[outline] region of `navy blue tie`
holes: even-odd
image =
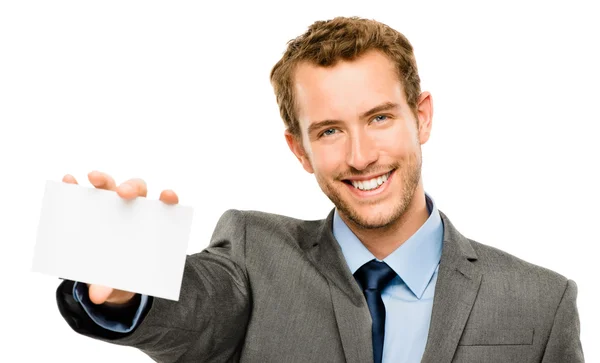
[[[357,270],[353,275],[363,290],[372,319],[372,339],[374,363],[381,363],[382,359],[385,328],[385,307],[382,300],[381,292],[385,286],[397,275],[386,263],[378,261],[374,259],[366,263]]]

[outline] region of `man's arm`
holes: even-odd
[[[541,363],[561,363],[565,362],[574,363],[584,363],[584,358],[580,338],[580,322],[576,303],[577,293],[577,286],[574,281],[569,280],[558,308],[555,316],[553,325],[543,358]]]
[[[80,304],[73,297],[73,282],[64,281],[57,290],[57,299],[60,312],[71,327],[80,334],[116,344],[130,346],[138,348],[155,360],[163,362],[173,362],[188,358],[203,361],[231,361],[239,354],[249,317],[250,309],[250,291],[245,269],[245,226],[244,215],[237,211],[226,211],[215,228],[210,246],[203,252],[187,256],[179,301],[174,301],[153,297],[146,312],[140,317],[138,326],[128,333],[122,333],[105,329],[93,321]]]

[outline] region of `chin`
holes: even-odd
[[[345,205],[337,208],[342,213],[355,224],[360,227],[366,229],[375,229],[387,227],[397,221],[402,214],[403,211],[393,210],[398,209],[387,205],[365,206],[361,207],[349,208]]]
[[[354,224],[359,228],[370,229],[386,228],[398,222],[409,208],[420,179],[418,168],[409,168],[407,169],[398,169],[399,173],[394,177],[393,184],[389,186],[390,190],[384,191],[385,195],[381,195],[370,200],[366,200],[360,201],[349,192],[345,183],[338,181],[331,182],[324,180],[317,175],[317,179],[322,190],[335,206],[344,219]]]
[[[410,207],[414,194],[414,183],[411,188],[401,187],[396,192],[381,199],[367,203],[360,203],[350,196],[346,196],[342,193],[331,193],[330,198],[340,213],[359,228],[370,229],[375,229],[386,228],[397,223],[405,214]]]

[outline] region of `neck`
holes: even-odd
[[[414,196],[401,217],[389,225],[384,227],[373,229],[366,229],[358,226],[351,222],[344,220],[348,226],[357,237],[363,244],[377,259],[382,260],[393,252],[412,236],[427,220],[429,216],[424,191],[421,183],[415,191]]]

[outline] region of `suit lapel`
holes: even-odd
[[[482,273],[472,261],[477,260],[477,256],[469,241],[459,233],[444,214],[440,212],[444,226],[444,234],[442,255],[439,268],[434,298],[430,327],[422,363],[451,363],[460,338],[474,304],[482,279]]]
[[[340,247],[333,235],[332,230],[333,210],[326,219],[321,221],[322,225],[317,230],[317,234],[304,241],[304,248],[307,252],[308,257],[323,276],[325,276],[329,284],[335,316],[347,363],[360,363],[372,361],[371,324],[371,317],[362,292],[350,271],[344,258]]]

